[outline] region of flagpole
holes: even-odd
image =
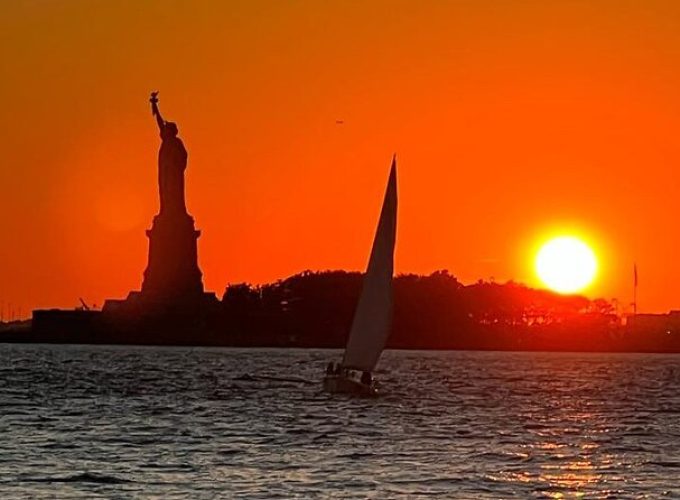
[[[633,316],[637,315],[637,298],[638,278],[638,274],[637,265],[635,262],[633,268],[634,287],[633,312]]]

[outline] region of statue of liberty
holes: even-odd
[[[184,187],[184,174],[187,164],[188,154],[181,140],[177,137],[178,131],[177,125],[173,122],[168,122],[163,119],[158,108],[158,92],[152,92],[150,99],[153,115],[156,119],[160,130],[160,136],[162,140],[158,158],[158,171],[160,202],[160,210],[159,215],[175,215],[186,214]]]
[[[152,114],[156,118],[162,141],[158,156],[158,181],[160,200],[160,211],[153,218],[152,228],[145,232],[149,240],[148,262],[143,277],[141,291],[132,291],[125,301],[109,301],[109,308],[118,308],[131,318],[141,318],[140,314],[162,315],[180,311],[189,315],[196,314],[196,307],[213,307],[219,303],[214,294],[204,292],[202,274],[198,265],[197,242],[201,232],[195,229],[194,220],[186,210],[184,173],[186,169],[188,154],[178,135],[177,124],[163,120],[158,107],[158,92],[152,92],[150,98]],[[168,322],[166,328],[173,328]]]

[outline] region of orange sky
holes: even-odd
[[[603,262],[599,281],[587,294],[631,302],[632,262],[638,260],[642,312],[680,308],[680,171],[680,2],[419,1],[257,2],[33,0],[0,4],[0,224],[0,305],[27,313],[33,307],[73,307],[79,297],[100,305],[105,297],[121,298],[141,284],[148,244],[144,233],[157,209],[156,158],[159,140],[147,101],[149,91],[159,89],[164,118],[176,121],[189,153],[187,204],[202,232],[198,253],[207,288],[221,295],[227,282],[266,282],[306,269],[364,268],[393,151],[399,155],[400,202],[397,271],[426,273],[445,267],[464,282],[490,278],[536,283],[531,267],[532,249],[549,231],[573,229],[588,237]]]

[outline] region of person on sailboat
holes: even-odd
[[[361,377],[361,383],[366,385],[369,386],[372,384],[372,376],[370,371],[363,371]]]

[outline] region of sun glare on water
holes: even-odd
[[[582,291],[592,283],[597,273],[597,259],[592,249],[583,240],[570,236],[560,236],[550,240],[541,247],[536,256],[535,269],[539,278],[548,288],[559,293],[568,294]]]

